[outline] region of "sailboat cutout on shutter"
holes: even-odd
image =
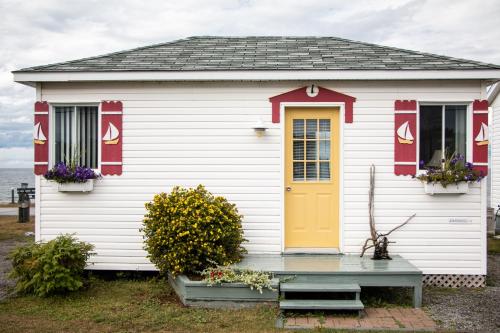
[[[118,143],[119,139],[119,135],[120,133],[118,129],[110,122],[108,126],[108,128],[105,134],[102,139],[104,142],[104,144],[113,145]]]
[[[481,126],[478,134],[475,139],[476,143],[478,146],[487,145],[489,144],[489,140],[488,127],[485,123],[481,123]]]
[[[407,121],[401,125],[397,130],[398,139],[399,143],[404,144],[413,144],[414,138],[410,131],[409,122]]]
[[[41,144],[39,145],[45,144],[45,142],[47,139],[44,134],[42,130],[42,128],[40,122],[38,122],[34,127],[34,134],[33,132],[34,142],[36,144]]]

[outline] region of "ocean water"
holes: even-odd
[[[15,169],[5,168],[0,168],[0,202],[11,202],[11,189],[12,187],[16,188],[21,186],[21,183],[29,183],[28,187],[34,187],[35,181],[35,177],[32,168],[19,168]],[[17,202],[17,193],[14,194],[16,195],[15,199]]]

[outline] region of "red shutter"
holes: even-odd
[[[416,128],[417,104],[415,100],[395,100],[394,143],[394,171],[396,175],[415,175],[417,171],[417,135]]]
[[[475,100],[473,103],[473,130],[472,134],[473,146],[473,159],[474,169],[480,171],[486,176],[488,172],[488,148],[489,144],[488,131],[488,100]]]
[[[34,143],[34,171],[35,175],[41,175],[45,174],[48,170],[49,144],[49,106],[47,102],[36,102],[34,106],[34,131],[33,135]]]
[[[101,105],[101,171],[102,175],[122,175],[122,146],[123,142],[122,127],[122,119],[123,107],[121,101],[103,101]]]

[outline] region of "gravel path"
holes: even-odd
[[[10,262],[7,258],[7,256],[13,248],[24,243],[22,241],[14,240],[5,240],[0,242],[0,301],[2,300],[12,292],[12,287],[14,286],[14,282],[8,279],[7,276],[12,267]]]
[[[424,291],[424,305],[442,329],[455,330],[462,332],[500,332],[500,255],[488,255],[488,277],[487,282],[488,286],[485,288],[440,289],[436,288],[426,288]]]

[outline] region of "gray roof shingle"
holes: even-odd
[[[197,71],[220,70],[429,70],[500,69],[498,65],[407,50],[332,37],[223,37],[202,36],[194,37],[88,58],[22,69],[15,72],[97,72],[120,71]]]

